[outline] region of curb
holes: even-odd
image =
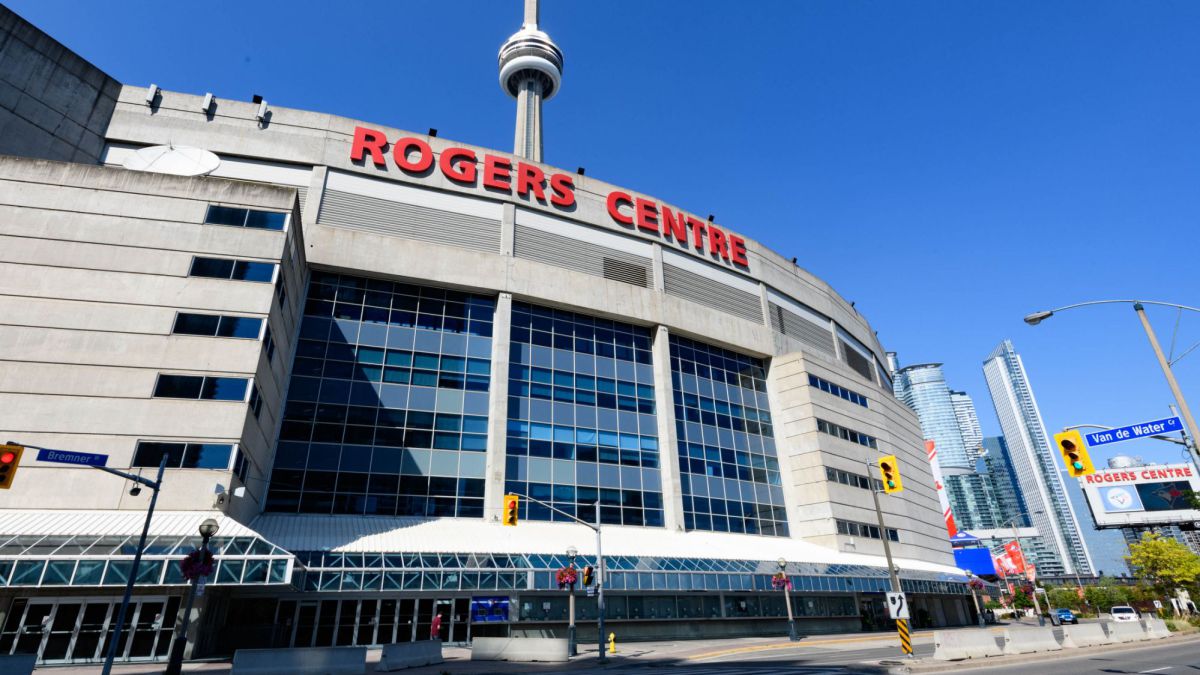
[[[1082,657],[1116,651],[1134,651],[1177,643],[1200,642],[1200,634],[1191,633],[1184,635],[1172,635],[1162,639],[1144,642],[1116,644],[1069,650],[1049,651],[1023,655],[988,657],[950,661],[936,661],[930,658],[914,664],[894,667],[888,671],[893,674],[920,673],[931,673],[1024,664],[1042,661],[1048,658],[1067,658]]]

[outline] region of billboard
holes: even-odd
[[[989,549],[984,547],[976,548],[958,548],[954,549],[955,564],[958,568],[966,570],[978,576],[996,576],[997,572]]]
[[[1200,511],[1191,507],[1188,493],[1200,491],[1200,479],[1193,464],[1170,464],[1103,470],[1081,477],[1079,480],[1097,528],[1157,525],[1189,525],[1200,522]]]

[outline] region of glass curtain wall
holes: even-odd
[[[309,290],[266,508],[273,512],[482,517],[494,298],[433,288],[314,271]]]
[[[650,331],[643,327],[514,302],[512,316],[507,439],[506,490],[545,501],[567,513],[589,520],[594,517],[594,504],[599,498],[603,523],[662,526],[663,518]],[[521,517],[537,520],[568,520],[563,516],[526,499],[520,503]]]
[[[682,337],[670,336],[670,353],[685,525],[686,529],[787,536],[788,526],[766,387],[765,368],[762,360]]]

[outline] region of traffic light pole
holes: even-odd
[[[595,502],[595,523],[590,523],[538,499],[516,492],[509,493],[538,504],[552,511],[570,519],[593,530],[596,535],[596,579],[598,614],[598,663],[603,664],[607,661],[605,650],[605,610],[604,593],[605,566],[602,552],[601,523],[601,509],[599,499]]]
[[[1171,366],[1164,354],[1151,325],[1148,320],[1142,302],[1136,302],[1133,306],[1138,316],[1178,406],[1179,410],[1190,433],[1193,438],[1200,438],[1200,431],[1173,373]],[[1194,461],[1200,458],[1196,458],[1196,449],[1192,448]]]
[[[902,593],[900,581],[893,561],[886,527],[880,504],[879,495],[880,490],[875,489],[872,484],[871,491],[879,529],[890,580],[892,592],[897,593]],[[913,658],[911,647],[906,648],[906,639],[911,640],[907,621],[903,619],[896,619],[897,629],[900,635],[902,648],[908,658]],[[870,469],[879,467],[870,461],[864,462],[868,468],[868,477],[870,480]]]
[[[120,644],[125,619],[131,599],[133,589],[138,575],[141,559],[144,551],[149,529],[162,483],[167,459],[164,454],[158,468],[156,480],[152,481],[139,475],[103,466],[89,466],[148,487],[152,490],[151,498],[122,599],[102,669],[102,675],[110,675],[118,648]],[[19,444],[26,448],[38,450],[50,450],[43,447],[24,444]]]

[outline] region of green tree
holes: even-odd
[[[1120,605],[1125,603],[1124,595],[1121,588],[1113,585],[1105,585],[1103,586],[1093,586],[1085,589],[1085,596],[1095,611],[1102,612],[1106,612],[1113,606]]]
[[[1052,608],[1068,608],[1074,610],[1078,610],[1081,604],[1075,587],[1061,587],[1048,590],[1047,595]]]
[[[1033,603],[1029,595],[1024,588],[1017,588],[1013,600],[1013,606],[1018,609],[1025,609],[1033,607]]]
[[[1200,557],[1193,553],[1183,544],[1171,538],[1164,538],[1156,533],[1146,532],[1140,542],[1129,545],[1130,555],[1127,559],[1134,572],[1162,589],[1183,585],[1193,585],[1200,577]]]

